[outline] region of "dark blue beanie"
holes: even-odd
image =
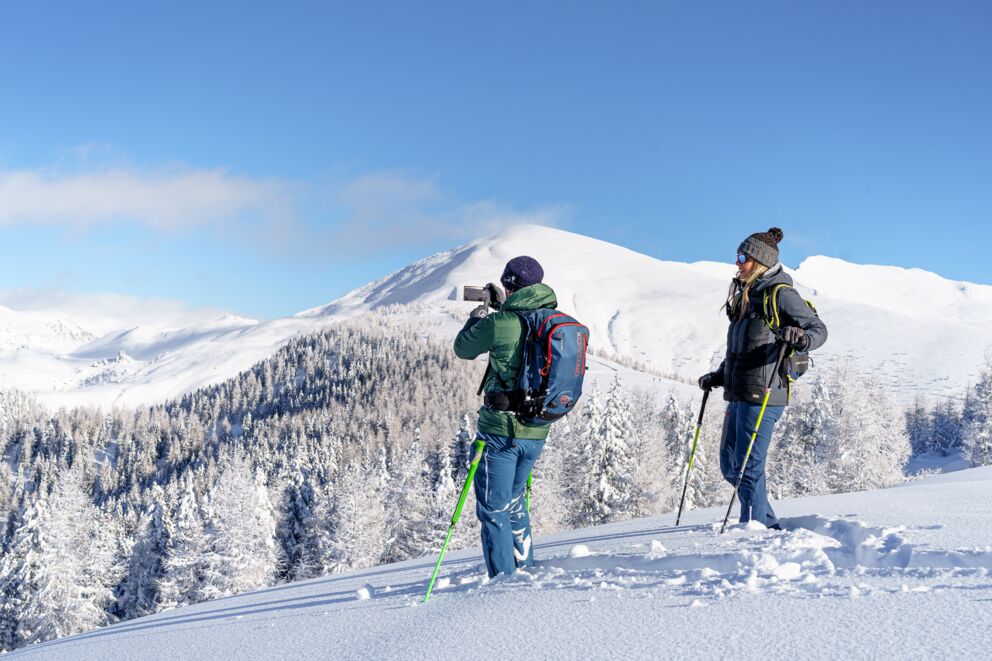
[[[501,284],[506,288],[517,290],[542,282],[544,274],[543,268],[534,258],[527,256],[520,256],[512,259],[508,262],[500,279]]]

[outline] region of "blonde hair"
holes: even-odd
[[[743,319],[750,301],[750,291],[753,286],[770,268],[755,261],[752,269],[744,281],[734,278],[730,286],[727,300],[723,307],[729,314],[734,314],[735,308],[739,319]],[[735,306],[737,302],[738,293],[740,295],[739,304]]]

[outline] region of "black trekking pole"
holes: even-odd
[[[708,398],[711,392],[710,388],[705,388],[704,393],[697,423],[686,470],[686,477],[676,521],[675,526],[679,526],[681,516],[685,502],[691,469],[693,465],[704,414]]]
[[[737,497],[740,485],[742,481],[745,470],[765,412],[770,395],[773,382],[779,371],[789,345],[782,342],[778,357],[772,374],[764,393],[763,402],[756,423],[755,428],[752,434],[735,486],[720,532],[720,535],[724,533],[734,502]]]

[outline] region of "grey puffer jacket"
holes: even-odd
[[[804,330],[809,340],[807,351],[815,350],[824,344],[827,338],[827,327],[809,308],[798,292],[792,287],[793,279],[777,264],[751,287],[747,312],[742,319],[734,314],[728,331],[726,357],[716,374],[716,381],[711,385],[724,387],[724,399],[730,402],[746,402],[760,404],[778,357],[780,345],[765,320],[763,305],[765,291],[779,284],[786,284],[790,287],[780,289],[777,298],[781,327],[797,326]],[[789,385],[785,379],[776,377],[773,382],[768,404],[772,406],[786,406],[790,398]]]

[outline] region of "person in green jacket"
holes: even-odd
[[[540,264],[532,257],[522,256],[508,261],[500,280],[506,295],[493,282],[486,286],[497,311],[491,314],[487,305],[477,307],[455,339],[454,350],[459,358],[470,360],[488,352],[488,364],[484,381],[485,402],[479,413],[477,438],[486,442],[474,482],[478,517],[481,523],[482,549],[489,575],[511,574],[519,567],[534,565],[533,546],[525,493],[528,477],[544,446],[551,423],[523,423],[513,411],[519,406],[518,376],[522,365],[526,327],[523,321],[515,312],[557,307],[555,292],[542,282],[544,273]]]

